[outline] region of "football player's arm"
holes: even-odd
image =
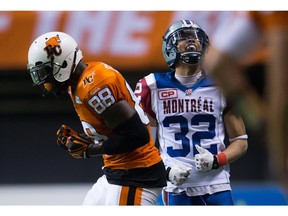
[[[146,78],[142,78],[137,82],[134,93],[135,93],[136,97],[140,100],[142,109],[143,109],[149,120],[150,124],[150,130],[154,141],[156,144],[157,137],[158,123],[156,119],[156,116],[153,110],[152,111],[151,98],[151,91],[149,86],[147,85]]]
[[[152,137],[154,141],[155,144],[158,136],[157,132],[158,128],[158,125],[157,120],[152,117],[147,113],[145,114],[148,116],[150,124],[150,128]]]
[[[230,143],[224,151],[214,155],[206,149],[196,145],[196,148],[198,151],[200,153],[195,155],[195,164],[197,169],[203,171],[208,171],[212,169],[217,169],[222,166],[233,162],[237,160],[244,155],[247,151],[248,145],[248,140],[247,142],[248,137],[246,133],[245,126],[241,116],[237,114],[231,109],[224,115],[224,121]]]
[[[131,151],[144,145],[148,143],[150,139],[149,133],[147,127],[142,122],[138,114],[134,108],[126,101],[122,100],[115,103],[105,110],[101,115],[104,120],[106,125],[114,132],[106,141],[102,141],[98,144],[92,144],[88,145],[86,152],[89,157],[94,156],[101,154],[105,154],[109,155],[123,153]]]
[[[231,109],[224,116],[224,121],[228,137],[229,137],[230,144],[228,146],[223,152],[226,155],[227,159],[227,163],[231,163],[235,161],[241,157],[247,152],[248,146],[248,138],[243,120],[241,116]]]

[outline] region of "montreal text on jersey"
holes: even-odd
[[[198,97],[196,100],[195,98],[189,99],[177,99],[163,100],[163,114],[179,113],[188,112],[193,112],[197,113],[201,112],[212,113],[214,112],[214,107],[213,100],[210,98],[206,98],[202,99],[202,97]]]

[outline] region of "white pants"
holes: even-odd
[[[155,205],[157,200],[161,193],[162,188],[136,188],[125,186],[121,186],[108,183],[105,174],[97,180],[97,181],[88,192],[83,202],[83,205]]]

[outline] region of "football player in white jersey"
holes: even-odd
[[[166,73],[152,73],[140,80],[137,84],[135,92],[140,99],[143,107],[150,119],[151,124],[154,128],[154,140],[158,137],[161,154],[166,167],[168,184],[163,190],[162,198],[165,205],[234,205],[230,183],[229,164],[243,156],[246,152],[248,147],[248,138],[242,118],[229,105],[218,88],[213,82],[203,67],[202,63],[209,44],[209,39],[205,32],[197,24],[190,20],[180,20],[173,23],[167,30],[163,37],[162,52],[167,63],[172,70]],[[229,139],[229,145],[224,143],[225,133]]]

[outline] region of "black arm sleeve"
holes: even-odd
[[[149,133],[147,128],[142,122],[137,112],[133,116],[126,121],[122,123],[113,130],[113,135],[111,136],[105,141],[104,142],[102,146],[104,149],[105,154],[109,155],[123,153],[131,151],[142,146],[143,146],[149,142],[150,138]]]

